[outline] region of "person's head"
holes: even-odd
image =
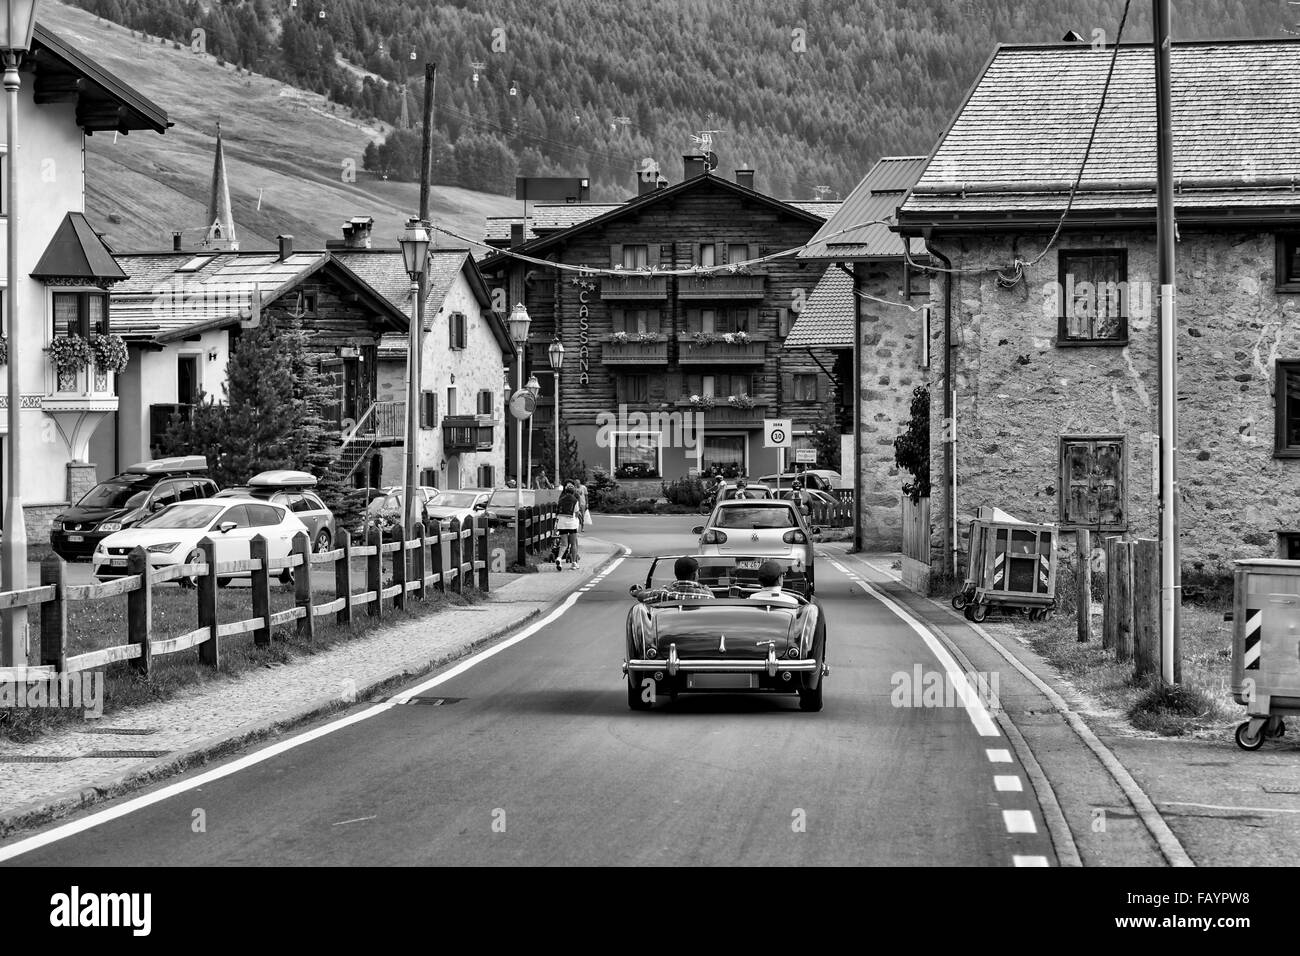
[[[781,565],[777,562],[769,559],[763,562],[758,569],[757,576],[760,586],[767,588],[779,586],[782,582],[783,572]]]
[[[567,492],[572,493],[576,492],[576,488],[573,482],[569,480],[564,486],[564,491]]]
[[[674,566],[674,573],[677,580],[688,581],[696,581],[698,577],[699,562],[693,557],[689,556],[683,556],[676,559]]]
[[[745,489],[747,486],[747,482],[744,478],[740,478],[737,482],[737,489]]]
[[[803,484],[801,480],[795,479],[792,484],[792,489],[795,491],[799,491],[803,489]]]

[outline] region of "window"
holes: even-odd
[[[681,397],[688,398],[693,395],[707,396],[724,399],[732,395],[752,395],[754,382],[752,376],[747,374],[706,375],[694,374],[682,375],[683,390]]]
[[[731,264],[743,262],[751,258],[748,244],[738,244],[732,243],[727,245],[727,262]]]
[[[1276,362],[1275,408],[1276,414],[1275,437],[1275,455],[1279,457],[1300,457],[1300,360],[1284,360]]]
[[[1126,460],[1124,438],[1116,436],[1062,437],[1060,467],[1060,516],[1062,524],[1067,526],[1114,530],[1123,530],[1126,525]]]
[[[644,432],[632,432],[630,433],[616,433],[612,449],[614,477],[623,479],[654,478],[660,477],[659,462],[661,437],[658,433]]]
[[[196,402],[199,393],[198,374],[198,357],[192,356],[179,356],[177,362],[177,402],[181,404],[191,404]]]
[[[796,373],[793,377],[793,401],[817,401],[817,373]]]
[[[250,520],[250,526],[259,527],[278,526],[283,520],[284,511],[280,508],[271,505],[255,504],[245,505],[248,511]]]
[[[479,390],[477,397],[477,414],[483,416],[492,416],[494,413],[494,393],[490,390]]]
[[[646,269],[648,265],[648,245],[643,244],[639,245],[622,245],[622,265],[624,269]]]
[[[245,505],[236,505],[227,510],[224,514],[220,515],[217,521],[213,525],[212,530],[218,530],[221,524],[233,522],[236,528],[246,528],[251,527],[249,516]]]
[[[495,488],[495,481],[494,466],[489,464],[485,464],[478,467],[477,476],[478,487],[485,488]]]
[[[67,335],[76,334],[87,339],[92,332],[101,333],[107,332],[106,308],[106,294],[101,292],[91,292],[54,292],[53,299],[54,331],[56,335]]]
[[[426,430],[435,428],[437,419],[436,392],[432,390],[423,390],[421,394],[420,411],[420,428]]]
[[[450,349],[462,350],[466,348],[467,334],[466,329],[467,323],[465,314],[460,312],[453,312],[448,315],[449,345]]]
[[[449,416],[455,416],[457,413],[457,390],[454,386],[447,389],[447,409],[446,414]]]
[[[698,261],[698,265],[710,267],[717,265],[716,244],[712,243],[707,243],[699,245]]]
[[[649,401],[649,375],[644,375],[635,374],[622,376],[619,383],[618,396],[620,403],[644,403]]]
[[[1278,291],[1300,291],[1300,234],[1283,234],[1276,237],[1276,287]]]
[[[432,487],[436,487],[439,475],[437,469],[431,468],[426,468],[421,470],[420,475],[420,483],[425,486]],[[427,495],[425,500],[427,504]]]
[[[744,435],[713,435],[705,433],[701,467],[706,471],[717,465],[721,468],[724,477],[736,477],[744,467],[746,439]]]
[[[631,335],[642,333],[656,333],[660,331],[661,321],[661,314],[659,309],[614,309],[611,313],[613,332],[624,332]]]
[[[1124,344],[1127,340],[1127,266],[1125,250],[1104,250],[1100,251],[1061,251],[1058,260],[1060,314],[1058,329],[1058,344]]]

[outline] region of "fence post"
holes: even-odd
[[[142,546],[136,546],[128,557],[127,568],[128,575],[140,575],[142,587],[128,593],[127,612],[128,642],[141,645],[141,655],[132,660],[132,669],[147,676],[151,668],[152,579],[149,569],[147,553]]]
[[[220,665],[220,648],[218,632],[218,584],[216,570],[215,542],[205,535],[198,544],[208,569],[206,574],[198,577],[196,581],[197,603],[197,619],[200,626],[208,629],[208,639],[198,647],[200,663],[214,668]]]
[[[525,528],[526,511],[520,502],[516,509],[515,521],[516,553],[515,563],[519,565],[527,564]]]
[[[1102,649],[1114,648],[1117,625],[1117,577],[1115,573],[1117,544],[1121,539],[1113,536],[1106,538],[1104,546],[1106,567],[1105,597],[1103,611]]]
[[[394,604],[395,608],[404,610],[407,605],[407,597],[406,586],[408,571],[407,563],[408,555],[406,547],[408,539],[404,522],[398,525],[397,538],[399,547],[393,556],[392,567],[394,584],[399,585],[400,589],[394,597]]]
[[[253,631],[255,645],[263,646],[271,644],[270,607],[270,573],[266,566],[269,555],[268,543],[264,535],[257,534],[250,541],[250,557],[258,563],[258,568],[251,572],[252,596],[252,615],[263,619],[262,626]]]
[[[474,550],[478,560],[482,561],[482,566],[479,570],[478,585],[479,590],[486,594],[489,590],[489,567],[490,563],[488,541],[488,519],[486,513],[474,517],[474,538],[476,545]]]
[[[461,531],[461,523],[459,517],[452,517],[449,528],[451,536],[450,545],[450,570],[454,570],[455,575],[453,586],[456,593],[463,593],[463,553]]]
[[[367,605],[369,616],[377,618],[382,617],[382,598],[380,593],[382,589],[382,546],[385,539],[381,528],[376,527],[371,534],[367,535],[366,544],[374,547],[375,553],[367,556],[366,577],[366,591],[373,591],[375,595],[374,600]]]
[[[413,553],[413,576],[417,585],[413,592],[415,599],[419,601],[424,601],[426,596],[426,583],[428,551],[427,526],[424,522],[419,522],[416,526],[418,544]]]
[[[436,586],[441,594],[445,595],[447,589],[446,585],[447,563],[445,558],[444,545],[445,535],[440,524],[433,540],[432,563],[432,574],[437,576]]]
[[[1122,662],[1131,660],[1133,656],[1133,604],[1132,575],[1133,541],[1122,541],[1117,548],[1117,565],[1116,572],[1117,594],[1116,639],[1115,646],[1116,660]]]
[[[1161,602],[1159,572],[1159,543],[1153,539],[1139,539],[1135,544],[1133,567],[1133,609],[1134,675],[1139,678],[1160,673],[1161,656],[1160,639],[1160,616]]]
[[[302,563],[295,572],[294,582],[295,592],[295,606],[305,609],[305,616],[297,621],[297,635],[309,642],[314,640],[314,616],[312,612],[312,598],[313,588],[312,579],[311,544],[303,531],[294,534],[291,553],[298,555],[302,558]]]
[[[1091,601],[1091,545],[1090,530],[1079,528],[1076,532],[1076,548],[1078,561],[1076,575],[1077,642],[1086,642],[1090,640]]]
[[[344,529],[339,535],[339,543],[342,553],[335,561],[335,598],[343,598],[343,606],[336,614],[336,624],[344,624],[351,625],[353,612],[351,585],[351,542],[349,533]]]
[[[41,645],[40,664],[45,665],[54,665],[58,673],[62,674],[66,670],[67,610],[65,595],[65,564],[57,555],[51,554],[40,563],[40,582],[42,586],[53,586],[55,590],[53,599],[44,603],[40,610]]]

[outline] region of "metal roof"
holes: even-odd
[[[819,347],[828,348],[853,348],[856,307],[853,278],[840,268],[832,264],[825,271],[790,330],[783,344],[784,349]]]
[[[126,274],[119,266],[103,241],[80,212],[69,212],[65,216],[31,274],[38,279],[72,278],[96,281],[118,281],[126,278]]]
[[[37,22],[34,27],[31,50],[23,57],[23,68],[35,73],[34,91],[38,103],[67,99],[76,102],[76,122],[85,132],[110,131],[126,134],[133,130],[152,130],[162,134],[171,124],[165,110]]]
[[[804,249],[797,258],[843,261],[863,259],[896,259],[902,257],[904,240],[888,226],[876,221],[892,221],[907,192],[918,179],[926,163],[924,155],[881,158]],[[911,249],[913,255],[924,255],[923,243],[913,239]]]

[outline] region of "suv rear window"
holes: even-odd
[[[797,521],[791,507],[784,502],[768,504],[756,504],[752,506],[740,506],[719,508],[714,526],[722,528],[772,529],[798,527]]]
[[[132,496],[154,484],[154,479],[146,476],[123,475],[96,485],[77,503],[77,507],[104,508],[123,508]]]

